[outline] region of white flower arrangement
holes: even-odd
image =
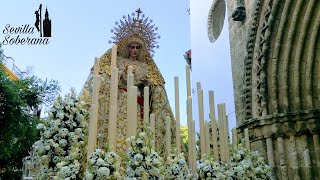
[[[166,168],[164,173],[165,179],[191,179],[193,175],[191,173],[188,168],[188,166],[184,156],[182,152],[181,154],[178,155],[172,154],[167,158],[166,164]]]
[[[81,171],[82,153],[85,143],[85,136],[87,127],[86,118],[88,114],[84,107],[85,103],[77,100],[75,92],[73,91],[63,99],[59,96],[55,101],[53,106],[48,114],[48,117],[41,122],[37,127],[40,131],[41,139],[33,145],[35,152],[40,159],[40,170],[36,173],[36,178],[41,179],[78,179]]]
[[[136,137],[131,137],[126,140],[132,145],[128,152],[125,160],[126,164],[126,180],[141,179],[163,179],[163,168],[164,170],[162,159],[157,152],[154,152],[151,147],[152,143],[150,139],[152,136],[151,130],[147,127],[144,127],[145,132],[141,132],[136,135]]]
[[[200,179],[225,179],[227,178],[226,174],[225,176],[226,168],[225,164],[214,161],[214,160],[212,157],[207,159],[202,159],[198,168],[198,174]]]
[[[229,176],[230,176],[234,179],[270,179],[272,178],[271,169],[264,161],[263,157],[259,156],[258,152],[252,152],[246,149],[244,145],[244,144],[243,140],[238,146],[231,151],[231,163],[228,172]]]
[[[117,154],[113,152],[106,152],[100,149],[96,149],[91,155],[88,163],[89,165],[85,174],[84,179],[85,180],[96,180],[115,179],[119,179],[121,178],[120,174],[118,170],[120,169],[118,160],[119,158]]]
[[[213,158],[205,159],[201,160],[198,170],[200,179],[214,179],[229,180],[256,179],[261,180],[272,179],[270,166],[266,165],[262,157],[261,158],[257,152],[252,152],[248,150],[244,147],[244,142],[241,142],[238,146],[232,149],[231,154],[231,160],[229,164],[226,164],[222,162],[215,162]]]

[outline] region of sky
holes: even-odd
[[[193,94],[193,114],[195,121],[196,129],[199,129],[198,101],[197,96],[196,83],[200,82],[203,90],[204,102],[204,116],[205,120],[209,120],[209,97],[208,93],[210,89],[214,91],[215,109],[216,119],[218,116],[217,104],[225,103],[227,116],[229,121],[229,131],[236,126],[235,109],[234,105],[233,88],[231,66],[230,47],[229,43],[228,20],[228,15],[226,11],[224,25],[222,31],[218,39],[213,43],[210,42],[208,36],[208,15],[213,2],[213,0],[204,0],[200,3],[196,0],[190,0],[191,13],[190,17],[191,31],[192,63],[192,84],[195,94]]]
[[[12,27],[20,27],[26,24],[33,26],[35,19],[35,12],[41,2],[43,6],[43,14],[47,6],[52,23],[52,36],[48,45],[1,45],[5,55],[13,58],[17,66],[24,71],[28,67],[32,67],[32,74],[44,79],[53,79],[59,81],[62,89],[62,95],[67,93],[72,86],[79,93],[94,62],[94,57],[99,57],[112,46],[109,41],[113,35],[110,30],[114,27],[116,21],[140,8],[146,16],[152,19],[155,25],[159,28],[158,32],[161,36],[159,43],[160,48],[155,51],[154,59],[166,82],[165,86],[170,104],[174,113],[174,76],[179,76],[181,124],[186,126],[186,90],[185,67],[186,63],[183,54],[192,47],[192,61],[194,65],[192,72],[192,85],[197,81],[201,81],[205,92],[209,89],[214,89],[217,102],[227,102],[227,112],[231,112],[234,108],[233,101],[230,58],[228,44],[229,40],[226,23],[220,39],[212,45],[206,37],[206,24],[209,11],[207,6],[211,4],[211,0],[203,0],[202,4],[194,0],[179,0],[175,1],[165,0],[160,1],[148,0],[121,0],[115,1],[95,0],[91,1],[77,0],[60,1],[48,0],[2,0],[0,8],[0,43],[5,39],[4,29],[8,23]],[[21,37],[38,37],[37,31],[32,34],[19,35]],[[191,4],[191,17],[187,10]],[[15,33],[10,37],[17,37]]]

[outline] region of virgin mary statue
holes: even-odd
[[[153,49],[157,47],[157,39],[160,38],[156,32],[157,28],[152,24],[152,20],[145,18],[140,9],[131,15],[123,16],[123,18],[112,31],[115,35],[112,38],[117,46],[117,67],[119,71],[118,98],[117,119],[117,151],[122,152],[126,149],[126,145],[127,103],[127,74],[128,66],[133,66],[134,81],[134,85],[138,87],[137,108],[138,132],[143,130],[143,105],[144,99],[143,90],[146,85],[150,88],[149,101],[150,108],[149,113],[155,114],[155,149],[158,153],[163,154],[164,150],[166,128],[165,123],[166,116],[171,116],[171,130],[172,137],[171,142],[174,142],[174,135],[173,131],[175,124],[173,120],[173,115],[164,86],[165,82],[161,74],[152,57],[151,53],[155,53]],[[109,118],[110,86],[111,76],[111,49],[110,49],[102,55],[99,60],[100,68],[99,77],[100,75],[100,82],[98,114],[98,129],[97,131],[100,136],[99,144],[104,144],[107,142]],[[80,95],[80,98],[90,105],[92,100],[93,74],[93,69],[92,69]]]

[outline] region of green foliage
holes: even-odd
[[[6,130],[0,131],[0,160],[1,168],[22,168],[21,159],[28,153],[29,149],[35,140],[37,136],[36,124],[38,123],[37,119],[28,114],[26,108],[26,104],[24,100],[21,96],[21,90],[17,84],[9,79],[4,73],[5,72],[0,71],[0,126]]]
[[[11,177],[22,168],[22,158],[27,156],[33,143],[39,138],[39,133],[35,126],[39,123],[39,119],[31,114],[31,110],[42,104],[49,104],[55,97],[60,89],[56,81],[43,81],[39,78],[33,77],[23,80],[13,81],[9,79],[3,69],[0,67],[0,126],[2,129],[0,132],[0,168],[6,172],[0,174],[0,178]],[[1,48],[0,50],[0,56],[2,55]]]

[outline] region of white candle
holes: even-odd
[[[132,104],[131,106],[132,101],[133,97],[132,99],[131,86],[128,86],[127,91],[127,132],[126,130],[127,138],[128,138],[132,136],[131,127],[132,129]]]
[[[204,126],[205,130],[205,145],[206,153],[206,157],[209,157],[210,155],[210,144],[209,129],[209,122],[206,121],[205,124],[205,128]]]
[[[128,104],[127,117],[128,123],[127,129],[128,137],[135,136],[136,134],[136,129],[137,123],[136,125],[137,117],[137,99],[136,101],[137,93],[137,87],[133,86],[132,85],[130,89],[131,89],[129,94],[128,95]]]
[[[199,82],[195,83],[197,84],[197,89],[201,89],[201,83]]]
[[[99,58],[95,58],[94,67],[93,75],[99,75],[100,68],[99,61],[100,61]]]
[[[99,65],[99,59],[95,57],[95,61],[93,73],[93,79],[92,98],[92,103],[90,109],[89,129],[88,140],[88,146],[87,159],[89,160],[91,153],[93,153],[95,148],[96,148],[97,142],[97,129],[98,117],[99,97],[100,82],[99,73],[100,66]]]
[[[127,87],[130,87],[134,86],[134,74],[129,74],[128,76],[129,86]],[[128,88],[128,89],[129,89],[130,88]]]
[[[228,120],[227,116],[226,115],[226,111],[224,107],[224,114],[225,114],[224,118],[225,134],[225,138],[226,142],[225,146],[227,150],[226,151],[226,159],[228,163],[230,160],[230,146],[229,135]]]
[[[131,86],[130,89],[128,96],[127,113],[127,138],[136,135],[137,123],[137,87],[135,86]],[[129,144],[127,144],[127,149],[129,148]]]
[[[115,68],[116,66],[117,52],[117,45],[113,45],[112,47],[112,51],[111,64],[111,69]]]
[[[133,74],[133,68],[130,64],[127,69],[127,74],[130,75],[128,74]]]
[[[219,104],[217,105],[218,109],[218,113],[219,125],[219,139],[220,149],[221,161],[226,161],[225,155],[224,151],[225,153],[224,141],[223,122],[222,118],[223,120],[223,115],[224,115],[221,108],[221,104]]]
[[[205,155],[206,153],[205,144],[205,140],[204,123],[204,117],[203,100],[203,91],[200,89],[197,90],[198,98],[198,102],[199,116],[200,132],[200,143],[201,157]]]
[[[111,80],[110,97],[110,102],[113,106],[117,107],[114,105],[117,103],[118,93],[118,72],[119,74],[118,67],[117,69],[116,67],[112,69],[111,76]]]
[[[236,128],[233,128],[232,131],[232,143],[235,148],[237,144],[237,137]]]
[[[218,112],[220,125],[219,132],[220,141],[221,153],[221,161],[228,162],[229,160],[229,153],[230,149],[229,148],[228,137],[226,117],[225,105],[223,102],[222,104],[218,104]]]
[[[152,138],[153,142],[152,145],[152,149],[155,150],[155,114],[151,113],[153,114],[150,114],[150,125],[152,134]]]
[[[145,127],[148,123],[149,125],[149,87],[145,86],[147,87],[144,87],[144,125]]]
[[[90,159],[90,155],[93,153],[95,148],[96,148],[97,138],[97,120],[98,114],[96,110],[94,109],[97,109],[97,105],[95,104],[91,104],[90,111],[90,118],[89,129],[88,146],[87,158],[88,160]]]
[[[166,153],[167,157],[169,157],[171,153],[171,120],[170,116],[166,116]]]
[[[192,138],[191,143],[192,141],[191,145],[192,144],[191,150],[192,148],[192,171],[194,175],[197,171],[197,164],[196,160],[197,162],[196,153],[196,140],[195,135],[196,137],[195,128],[195,122],[196,121],[192,120],[191,125]]]
[[[131,101],[132,109],[132,113],[131,111],[132,117],[132,130],[133,136],[135,136],[137,131],[137,88],[136,86],[132,86],[131,88],[132,94],[132,103]]]
[[[180,135],[181,137],[180,128],[180,115],[179,98],[179,81],[178,77],[174,77],[175,87],[175,111],[176,127],[176,139],[177,153],[180,154],[181,152],[181,139]]]
[[[214,91],[209,91],[209,100],[210,112],[210,116],[212,128],[212,140],[213,146],[214,158],[217,160],[219,160],[219,156],[218,143],[217,138],[218,140],[217,125],[215,114],[215,110],[214,97]]]
[[[135,136],[132,131],[132,123],[133,125],[132,118],[132,101],[133,97],[132,99],[131,87],[133,86],[132,79],[134,79],[134,75],[132,73],[132,66],[128,66],[127,83],[127,129],[126,134],[127,138],[132,137],[130,136]],[[129,146],[128,142],[127,145],[127,151],[129,147]],[[130,72],[131,70],[131,74]]]
[[[117,136],[116,132],[117,124],[117,107],[118,89],[118,67],[117,69],[116,67],[112,69],[111,76],[110,98],[109,113],[109,132],[108,136],[111,150],[114,151],[116,150],[116,140]]]
[[[187,99],[187,115],[188,131],[188,137],[191,137],[189,138],[188,139],[188,144],[190,148],[188,154],[189,165],[191,168],[192,164],[192,153],[191,149],[192,145],[192,141],[191,141],[193,136],[192,133],[192,118],[193,120],[192,113],[192,98],[190,95]]]
[[[109,134],[108,132],[109,143],[111,151],[116,151],[116,147],[117,131],[116,133],[117,125],[117,107],[111,106],[110,105],[109,122],[109,126],[108,130]]]
[[[191,96],[191,89],[190,74],[190,66],[188,65],[186,65],[186,79],[187,93],[187,97]]]
[[[132,66],[128,66],[127,73],[127,95],[131,94],[130,93],[130,91],[131,89],[129,88],[135,84],[133,84],[134,76],[132,73]],[[129,101],[126,102],[129,103]],[[128,107],[128,104],[127,105]]]

